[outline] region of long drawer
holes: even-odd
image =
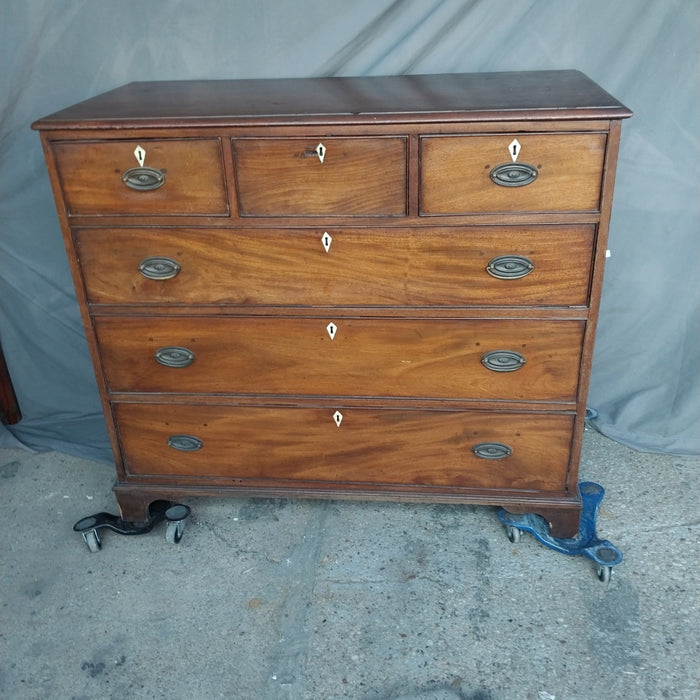
[[[98,304],[213,304],[345,306],[387,305],[424,306],[498,305],[503,306],[583,306],[587,304],[595,227],[591,225],[564,226],[469,227],[414,229],[399,228],[291,229],[254,229],[231,231],[191,229],[78,229],[75,234],[89,301]]]
[[[382,318],[317,318],[274,316],[248,317],[104,317],[94,318],[109,390],[116,392],[177,392],[194,393],[465,398],[571,402],[576,397],[584,321],[570,320],[465,320]]]
[[[131,475],[227,477],[239,480],[282,480],[462,487],[556,491],[564,489],[573,425],[572,414],[501,414],[440,410],[376,409],[338,406],[316,407],[208,406],[133,404],[117,404],[112,407],[117,420],[125,470]]]
[[[58,142],[53,145],[67,209],[70,215],[164,215],[168,216],[189,215],[228,215],[229,209],[223,166],[221,140],[216,138],[166,139],[153,140],[147,138],[140,140],[127,140]]]
[[[607,135],[600,133],[544,134],[513,134],[423,137],[421,143],[420,207],[423,215],[463,214],[485,212],[538,212],[595,211],[599,209],[601,182]]]

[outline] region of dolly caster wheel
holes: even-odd
[[[519,542],[521,531],[525,530],[534,535],[536,539],[549,548],[567,555],[584,555],[595,562],[598,579],[606,584],[610,581],[613,567],[621,563],[623,559],[621,551],[607,540],[600,540],[596,533],[596,521],[600,503],[604,495],[604,489],[598,484],[591,482],[584,482],[578,485],[582,503],[578,534],[572,538],[560,538],[552,536],[548,522],[542,516],[532,513],[516,515],[501,509],[497,515],[504,525],[510,542]]]
[[[180,542],[183,535],[185,524],[185,520],[189,515],[191,511],[189,507],[181,504],[175,504],[166,510],[164,515],[167,523],[165,538],[168,543],[172,544],[176,544]]]
[[[102,547],[101,541],[96,529],[93,529],[82,533],[83,538],[88,549],[92,553],[96,553],[100,551]]]
[[[506,534],[510,542],[515,544],[519,542],[521,538],[521,534],[522,534],[520,529],[516,527],[511,525],[506,525]]]
[[[166,541],[170,543],[178,543],[183,535],[185,520],[190,514],[191,510],[188,506],[181,504],[171,504],[166,501],[154,501],[149,507],[149,519],[145,522],[136,522],[124,521],[121,517],[104,512],[83,518],[74,525],[73,529],[81,534],[89,551],[94,553],[100,551],[102,545],[98,533],[98,529],[105,528],[122,535],[141,535],[150,532],[156,524],[166,521]]]
[[[176,544],[181,541],[184,529],[184,521],[179,521],[175,522],[169,522],[166,529],[165,537],[166,541],[170,544]]]
[[[613,567],[607,566],[601,566],[603,565],[597,567],[597,575],[600,581],[607,584],[610,580],[612,575],[612,571]]]

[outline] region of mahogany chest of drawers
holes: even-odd
[[[552,72],[315,79],[133,83],[37,121],[109,429],[117,472],[116,495],[124,520],[144,521],[151,501],[201,495],[368,498],[501,505],[513,513],[539,512],[559,537],[576,533],[580,511],[577,474],[621,123],[631,112],[579,72]]]

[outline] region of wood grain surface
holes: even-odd
[[[160,392],[453,398],[573,401],[576,395],[583,321],[469,320],[323,317],[303,318],[280,316],[216,318],[206,317],[159,318],[147,317],[100,317],[95,320],[108,386],[115,392]],[[519,351],[526,363],[514,372],[489,371],[481,362],[486,353],[501,350]],[[171,346],[188,348],[196,357],[188,368],[163,367],[153,358],[158,349]],[[332,322],[338,328],[332,340],[326,326]]]
[[[550,226],[407,228],[336,228],[331,226],[290,229],[242,229],[235,232],[207,229],[147,229],[139,228],[79,229],[75,233],[89,300],[98,304],[221,304],[291,306],[472,306],[476,305],[519,306],[586,306],[588,299],[594,230],[592,225]],[[486,272],[490,260],[502,255],[521,255],[535,266],[527,276],[519,279],[499,279]],[[139,274],[139,262],[154,255],[173,258],[182,268],[173,279],[153,281]],[[331,240],[328,252],[321,241],[327,233]]]
[[[355,215],[398,216],[406,214],[407,193],[406,189],[407,167],[406,138],[397,137],[367,138],[343,138],[332,137],[319,140],[315,138],[299,139],[233,139],[239,209],[241,216],[288,216]],[[323,163],[316,154],[315,150],[321,141],[326,149]]]
[[[514,414],[502,415],[486,412],[466,412],[345,408],[336,404],[315,408],[201,406],[195,414],[190,407],[181,405],[117,404],[115,408],[127,470],[130,474],[220,476],[242,479],[315,480],[343,483],[401,484],[562,491],[567,467],[573,419],[572,415],[540,414]],[[471,449],[477,444],[496,441],[508,445],[513,453],[504,459],[494,460],[478,458]],[[195,436],[203,442],[201,450],[183,453],[168,446],[168,437],[182,434]],[[339,427],[332,416],[338,409],[343,417]]]
[[[420,207],[423,214],[450,214],[483,212],[554,211],[593,211],[599,208],[603,162],[607,135],[601,133],[547,134],[518,134],[506,133],[497,135],[446,136],[429,136],[422,139],[422,154]],[[516,137],[522,146],[517,160],[534,166],[539,174],[532,184],[518,187],[506,187],[494,183],[489,174],[496,165],[512,163],[508,146]]]
[[[130,216],[141,214],[174,216],[188,214],[228,215],[228,199],[223,173],[221,142],[216,138],[149,139],[145,134],[140,140],[81,142],[61,142],[54,144],[67,209],[70,215],[92,215],[119,214]],[[164,171],[165,185],[153,191],[137,191],[126,186],[122,180],[123,172],[140,165],[133,152],[139,145],[146,151],[145,166]]]

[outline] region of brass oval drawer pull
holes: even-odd
[[[129,169],[123,173],[122,178],[125,185],[135,190],[142,191],[148,191],[160,188],[165,182],[165,174],[161,171],[154,168],[145,167],[136,167]]]
[[[513,254],[498,256],[490,260],[486,268],[486,270],[490,275],[499,279],[509,280],[510,279],[520,279],[531,273],[534,269],[534,264],[528,257]]]
[[[482,364],[489,370],[497,372],[510,372],[518,370],[526,363],[525,357],[516,351],[506,350],[496,350],[484,354],[481,359]]]
[[[511,447],[505,444],[496,442],[485,442],[472,446],[472,452],[478,457],[484,459],[496,460],[505,458],[511,455],[513,451]]]
[[[168,438],[167,442],[168,446],[176,450],[186,452],[191,452],[200,450],[204,446],[204,442],[200,439],[194,436],[181,434],[183,435],[173,435]]]
[[[177,261],[167,257],[154,256],[142,260],[139,264],[139,272],[145,277],[152,280],[165,280],[173,278],[180,272],[181,267]]]
[[[154,354],[156,361],[162,365],[171,368],[183,368],[192,364],[195,359],[195,354],[187,348],[175,346],[167,346],[158,349]]]
[[[538,170],[534,166],[524,163],[519,163],[503,163],[493,168],[490,172],[490,176],[493,182],[498,185],[508,187],[519,187],[528,185],[535,181],[538,175]]]

